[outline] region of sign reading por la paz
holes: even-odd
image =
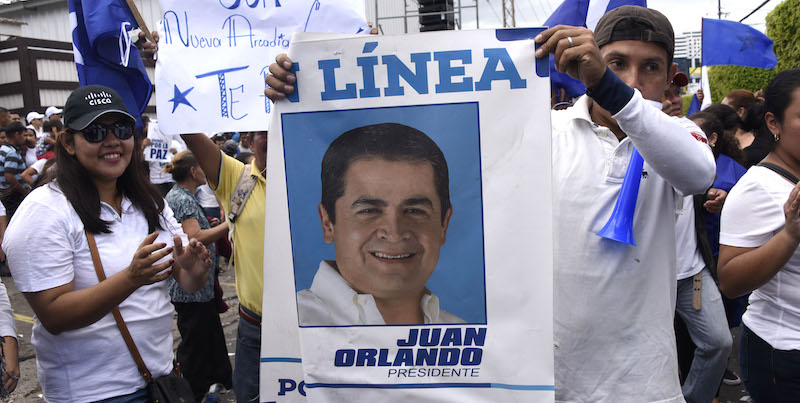
[[[163,16],[158,28],[160,39],[156,70],[157,103],[158,117],[162,131],[169,134],[220,131],[254,131],[267,129],[272,106],[263,93],[268,67],[277,54],[287,51],[295,32],[313,32],[368,33],[363,0],[202,0],[198,1],[160,0]]]
[[[533,38],[542,28],[427,33],[414,35],[357,37],[298,35],[290,48],[297,91],[276,105],[268,140],[266,219],[264,266],[264,310],[261,353],[261,399],[265,401],[439,401],[480,402],[515,401],[548,402],[554,401],[552,319],[552,225],[549,79],[547,62],[535,59]]]

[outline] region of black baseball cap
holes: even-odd
[[[674,32],[671,24],[667,18],[658,11],[644,7],[627,5],[616,8],[604,15],[598,22],[594,31],[595,39],[599,48],[614,41],[632,40],[657,43],[666,49],[670,60],[674,57]]]
[[[79,87],[70,94],[65,104],[63,117],[65,125],[74,130],[81,130],[102,115],[109,113],[118,113],[123,115],[135,122],[135,118],[128,112],[120,95],[114,90],[108,87],[99,85],[90,85]]]

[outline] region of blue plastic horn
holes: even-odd
[[[634,148],[632,154],[614,209],[607,223],[597,234],[602,237],[634,246],[636,245],[634,238],[633,229],[635,208],[638,196],[639,186],[641,181],[643,165],[644,161],[638,150]]]

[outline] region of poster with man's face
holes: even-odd
[[[549,89],[546,63],[536,62],[532,39],[541,29],[515,29],[383,37],[314,40],[301,36],[290,49],[299,91],[278,104],[268,140],[264,305],[272,320],[262,333],[262,394],[270,401],[366,401],[509,401],[551,401],[554,397],[552,358],[552,243],[551,239]]]
[[[346,326],[400,324],[486,323],[485,301],[478,103],[441,104],[293,114],[283,115],[284,153],[298,158],[288,158],[286,166],[295,279],[299,307],[298,320],[300,326]],[[362,295],[363,306],[353,303],[352,294]],[[316,157],[317,164],[306,163]]]

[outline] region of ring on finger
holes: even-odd
[[[567,39],[569,43],[570,47],[569,45],[570,48],[575,46],[574,43],[574,41],[572,37],[568,36]]]

